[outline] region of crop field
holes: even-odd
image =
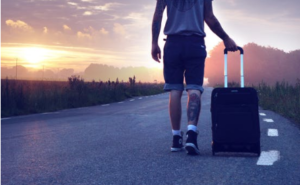
[[[108,81],[106,82],[86,82],[78,76],[69,77],[69,80],[64,82],[54,81],[33,81],[17,80],[1,79],[1,117],[6,117],[30,114],[55,111],[63,109],[82,107],[104,104],[121,101],[136,96],[143,96],[157,94],[163,92],[163,84],[137,83],[135,82],[135,78],[129,78],[129,82]]]

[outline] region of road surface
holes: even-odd
[[[260,158],[247,154],[227,154],[212,156],[211,151],[211,136],[210,95],[213,88],[206,88],[202,101],[202,111],[200,117],[198,144],[201,152],[201,156],[188,156],[185,152],[171,153],[170,149],[172,137],[168,114],[168,94],[164,93],[156,96],[138,97],[121,102],[106,105],[60,111],[58,112],[16,117],[1,119],[1,184],[38,184],[42,185],[49,184],[69,184],[138,185],[166,184],[175,185],[199,184],[212,185],[300,185],[300,130],[288,120],[270,111],[260,110],[262,154]],[[182,130],[186,132],[186,93],[183,94],[183,105]]]

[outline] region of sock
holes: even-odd
[[[188,125],[188,131],[191,130],[195,132],[197,132],[197,126],[193,125]]]
[[[173,135],[177,135],[181,136],[181,130],[172,130]]]

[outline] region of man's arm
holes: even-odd
[[[161,52],[160,48],[158,44],[158,40],[160,32],[162,19],[164,10],[166,6],[166,5],[164,0],[157,0],[156,8],[155,11],[152,24],[152,58],[156,61],[160,63],[161,56]]]
[[[226,48],[230,51],[235,51],[237,50],[237,46],[235,42],[229,37],[223,29],[220,23],[215,16],[213,12],[212,4],[212,0],[205,0],[204,7],[204,17],[205,21],[210,28],[216,35],[222,39]]]

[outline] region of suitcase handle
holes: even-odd
[[[226,47],[224,50],[225,61],[224,70],[224,87],[227,88],[228,86],[228,74],[227,65],[228,67],[227,57],[228,51]],[[239,47],[237,47],[240,52],[241,58],[241,66],[240,70],[241,78],[241,87],[244,88],[244,67],[243,58],[244,52],[243,48]]]

